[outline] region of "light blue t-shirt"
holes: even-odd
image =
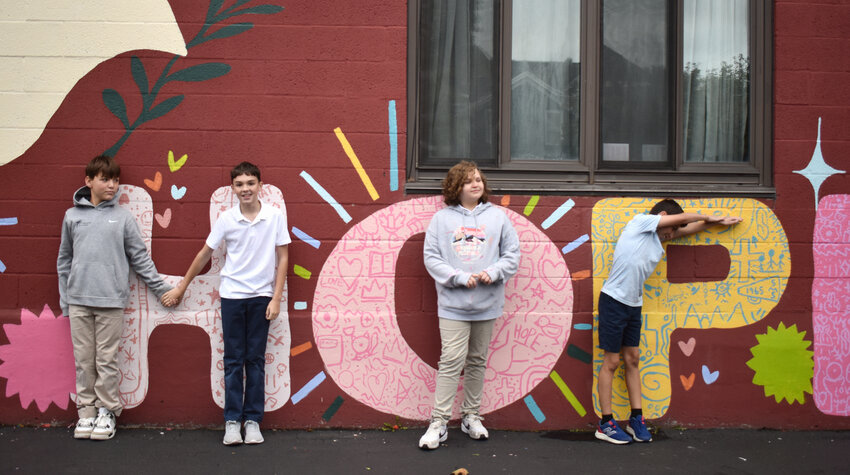
[[[642,289],[645,281],[653,271],[662,258],[664,251],[657,230],[661,216],[640,214],[632,218],[625,226],[616,244],[611,271],[601,291],[621,303],[634,307],[642,307]]]

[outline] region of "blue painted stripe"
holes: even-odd
[[[305,301],[296,301],[298,302],[294,302],[294,304],[293,308],[296,310],[305,310],[307,307],[307,302]]]
[[[584,323],[574,324],[574,329],[579,330],[592,330],[592,325],[590,324]]]
[[[297,404],[299,402],[311,392],[320,384],[326,379],[326,375],[323,370],[321,371],[315,376],[306,384],[295,394],[291,398],[293,404]]]
[[[529,394],[523,399],[529,410],[532,414],[538,423],[542,423],[546,420],[546,416],[542,412],[531,395]]]
[[[588,241],[589,237],[586,233],[562,248],[562,254],[566,254],[574,250],[584,243]]]
[[[396,106],[395,100],[390,100],[388,106],[389,135],[390,155],[390,190],[395,191],[399,189],[398,170],[398,154]]]
[[[8,218],[0,218],[0,226],[18,225],[18,218],[16,217],[12,217]]]
[[[292,233],[298,238],[308,244],[317,249],[320,247],[320,241],[316,240],[306,233],[293,225],[292,229]]]
[[[575,203],[572,199],[568,199],[547,218],[541,225],[543,229],[547,229],[554,224],[570,210],[574,207]]]
[[[329,192],[318,183],[310,174],[303,170],[300,175],[319,195],[324,200],[333,208],[346,224],[353,219],[338,202],[331,196]]]

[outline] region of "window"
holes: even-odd
[[[502,192],[547,192],[642,194],[678,194],[772,196],[772,57],[772,2],[745,0],[415,0],[410,2],[408,133],[408,192],[437,190],[447,168],[461,159],[475,160],[487,174],[491,187]]]

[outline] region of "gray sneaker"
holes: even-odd
[[[259,444],[264,442],[264,439],[260,431],[259,424],[257,421],[248,420],[244,423],[245,433],[245,437],[244,442],[247,444]]]
[[[91,440],[107,440],[113,438],[116,432],[116,419],[113,412],[101,407],[99,411],[90,435]]]
[[[92,417],[87,418],[80,418],[76,424],[74,432],[74,439],[88,439],[91,437],[92,431],[94,427],[96,418]]]
[[[225,428],[225,433],[223,441],[223,445],[235,445],[243,443],[241,432],[241,424],[237,421],[226,421]]]

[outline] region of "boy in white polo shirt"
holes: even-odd
[[[216,221],[203,247],[196,256],[182,281],[165,296],[179,301],[190,283],[207,264],[214,250],[224,241],[226,248],[226,259],[221,274],[220,295],[224,345],[225,403],[224,410],[225,428],[224,445],[242,444],[241,426],[244,420],[245,435],[244,443],[257,444],[264,442],[259,426],[264,413],[265,379],[264,371],[266,345],[270,321],[278,317],[288,264],[288,245],[290,241],[285,212],[259,200],[258,196],[262,187],[259,168],[248,162],[242,162],[231,171],[232,189],[240,204],[224,212]],[[243,396],[243,366],[245,375],[245,387]]]

